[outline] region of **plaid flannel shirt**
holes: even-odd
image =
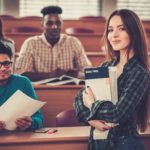
[[[110,130],[107,138],[105,141],[107,146],[107,150],[111,150],[115,149],[115,141],[116,141],[118,137],[125,136],[138,136],[137,128],[135,122],[136,115],[136,111],[139,109],[142,102],[143,101],[148,90],[150,78],[149,79],[149,74],[140,64],[135,55],[134,57],[130,59],[126,65],[124,66],[123,73],[119,76],[118,81],[118,101],[115,105],[111,102],[106,100],[100,101],[96,100],[92,105],[91,110],[90,110],[84,106],[82,99],[82,93],[83,89],[80,91],[75,100],[74,106],[76,110],[77,119],[82,122],[86,122],[89,120],[103,120],[114,123],[119,123],[119,125],[111,129]],[[91,150],[97,150],[101,149],[96,145],[99,140],[94,140],[92,139],[94,127],[91,127],[91,131],[89,143],[89,146]],[[108,62],[102,65],[105,66],[113,66],[117,64],[117,63],[116,59],[115,61]]]
[[[15,73],[20,74],[24,73],[25,72],[50,72],[55,70],[59,68],[64,70],[67,71],[72,69],[76,69],[80,72],[83,72],[84,68],[90,66],[91,66],[91,62],[88,59],[82,44],[76,37],[70,36],[65,34],[61,34],[60,39],[55,45],[53,48],[49,43],[48,43],[44,34],[44,32],[42,35],[34,36],[27,39],[25,41],[22,46],[20,51],[19,56],[16,60],[15,71]]]

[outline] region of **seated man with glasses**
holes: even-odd
[[[20,90],[27,95],[33,98],[33,99],[37,99],[37,97],[33,88],[31,84],[29,79],[20,75],[18,75],[12,74],[12,58],[13,54],[11,48],[1,42],[0,43],[0,106],[7,101],[8,98],[12,95],[18,90]],[[22,130],[32,130],[37,129],[42,127],[43,122],[43,118],[41,113],[39,109],[32,117],[26,116],[25,116],[16,120],[17,129]],[[5,129],[5,124],[4,122],[0,120],[0,130]]]
[[[90,66],[91,66],[91,62],[89,61],[87,57],[84,49],[83,46],[79,40],[75,37],[64,34],[61,33],[63,25],[63,21],[61,16],[62,12],[61,8],[57,6],[47,6],[42,9],[41,12],[43,16],[42,21],[43,33],[40,35],[34,36],[27,39],[26,39],[21,48],[19,56],[16,61],[15,72],[18,74],[22,74],[28,77],[33,81],[45,79],[63,75],[65,74],[74,77],[80,78],[84,78],[84,68]]]

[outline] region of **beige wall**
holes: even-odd
[[[116,9],[116,0],[103,0],[103,16],[107,17],[106,18],[110,15],[112,11]]]
[[[14,15],[12,16],[18,17],[19,15],[19,0],[0,0],[0,13],[3,14]]]
[[[19,0],[0,0],[0,14],[8,14],[12,15],[16,17],[19,17]],[[103,16],[108,17],[111,12],[115,9],[116,9],[116,0],[103,0]]]

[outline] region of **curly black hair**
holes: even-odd
[[[6,45],[2,42],[0,40],[0,54],[4,54],[8,55],[10,59],[13,57],[13,53],[11,49],[8,45]]]
[[[48,14],[54,13],[55,14],[62,14],[62,11],[61,7],[57,6],[46,6],[48,7],[44,7],[41,11],[41,12],[43,15],[44,16]]]

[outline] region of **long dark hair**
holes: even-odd
[[[106,26],[104,35],[104,39],[106,47],[107,53],[108,51],[108,56],[111,60],[117,57],[119,57],[119,51],[114,51],[111,45],[108,40],[107,35],[108,37],[108,29],[109,23],[112,17],[115,16],[120,16],[122,20],[128,34],[130,38],[130,44],[127,51],[127,58],[129,58],[129,54],[131,50],[133,50],[140,63],[148,72],[149,73],[148,53],[146,38],[146,35],[141,21],[137,14],[130,10],[126,9],[122,9],[120,10],[116,10],[111,14],[106,23]],[[144,131],[146,129],[148,121],[149,95],[147,90],[147,94],[144,99],[141,105],[141,107],[137,112],[137,120],[136,118],[137,127],[142,131]]]
[[[0,17],[0,39],[3,39],[4,37],[3,32],[2,21]]]
[[[11,59],[13,57],[13,53],[11,48],[9,46],[4,44],[4,43],[0,41],[0,54],[4,54],[9,55],[7,56]]]

